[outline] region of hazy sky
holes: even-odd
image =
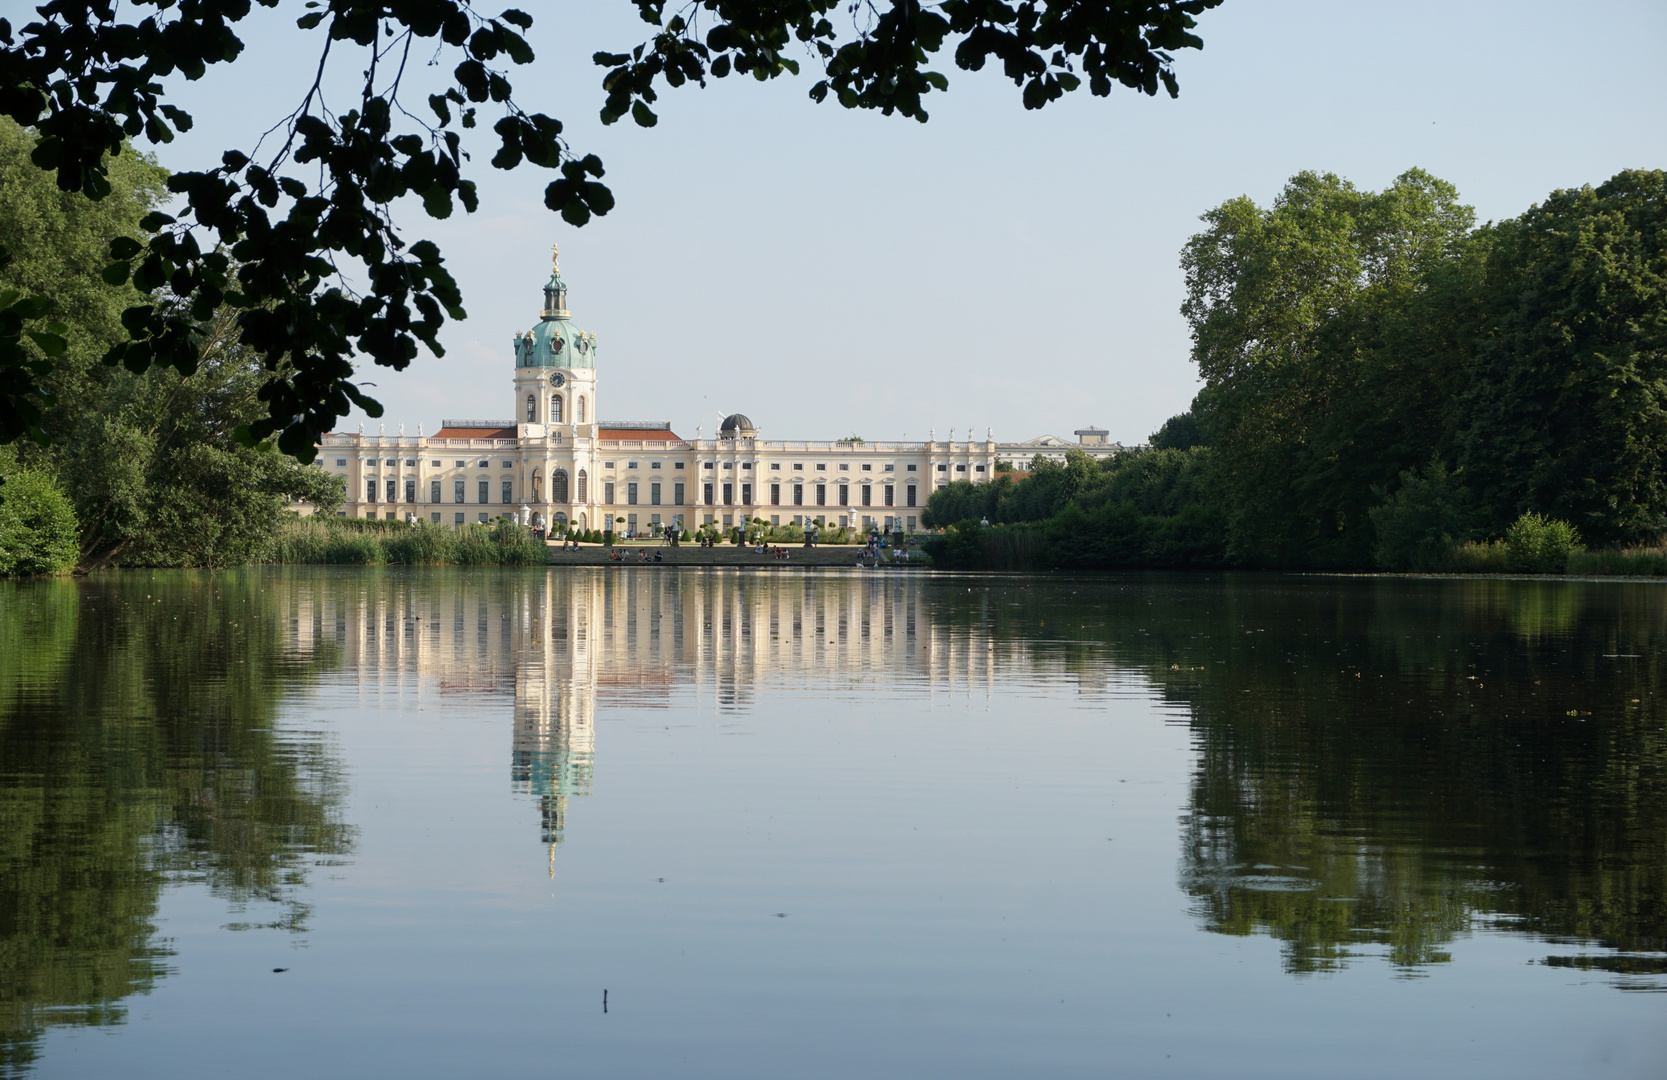
[[[767,438],[915,438],[989,426],[1003,440],[1099,425],[1124,442],[1142,440],[1195,393],[1177,254],[1207,208],[1244,193],[1265,205],[1298,170],[1331,171],[1373,190],[1415,165],[1454,183],[1482,220],[1516,215],[1555,188],[1600,183],[1620,169],[1667,167],[1667,5],[1659,2],[1503,3],[1229,0],[1199,21],[1206,48],[1179,56],[1179,100],[1119,89],[1108,99],[1080,92],[1034,113],[996,72],[962,73],[944,56],[951,91],[929,97],[929,124],[809,102],[815,67],[767,85],[733,77],[663,95],[656,129],[600,125],[598,49],[625,51],[649,31],[625,2],[531,4],[536,65],[511,70],[521,105],[562,118],[574,150],[600,154],[618,207],[579,230],[542,208],[549,173],[525,165],[509,174],[491,168],[488,139],[474,144],[481,211],[437,223],[413,206],[401,216],[408,237],[437,240],[463,289],[470,318],[445,330],[446,358],[422,357],[402,374],[364,365],[390,426],[512,414],[510,335],[536,322],[552,242],[559,242],[576,323],[600,337],[599,412],[604,419],[670,419],[680,434],[711,433],[721,412],[746,411]],[[299,100],[315,66],[320,35],[292,30],[301,5],[245,23],[248,56],[178,91],[198,128],[159,153],[172,168],[202,167],[228,145],[246,147]]]

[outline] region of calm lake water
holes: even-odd
[[[1667,585],[1234,576],[984,577],[605,569],[317,569],[112,574],[76,581],[0,584],[0,1076],[796,1077],[1661,1077],[1667,1067]]]

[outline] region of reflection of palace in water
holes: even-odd
[[[932,619],[929,583],[911,576],[846,573],[755,574],[623,568],[541,571],[439,571],[403,579],[391,574],[347,591],[335,583],[300,583],[290,599],[290,629],[302,651],[331,636],[342,646],[344,666],[367,695],[408,692],[414,680],[449,702],[495,708],[513,698],[512,786],[539,801],[544,843],[561,842],[569,798],[590,793],[593,775],[596,707],[670,708],[679,697],[722,711],[748,711],[756,687],[773,679],[826,688],[831,699],[873,674],[912,681],[927,693],[989,692],[995,658],[995,644],[962,620]]]

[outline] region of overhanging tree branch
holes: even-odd
[[[129,338],[104,357],[137,373],[161,363],[189,376],[199,364],[201,346],[193,329],[225,303],[240,308],[239,333],[269,374],[260,394],[269,415],[239,434],[252,444],[276,435],[281,450],[310,462],[318,439],[355,406],[376,417],[382,409],[350,380],[358,355],[400,371],[424,348],[443,356],[438,335],[447,318],[463,319],[462,296],[435,243],[406,240],[391,215],[393,201],[414,194],[435,219],[478,208],[475,183],[464,176],[463,133],[477,127],[481,107],[497,107],[495,168],[514,169],[524,162],[559,173],[545,188],[545,205],[576,227],[614,207],[600,158],[571,150],[559,119],[517,107],[505,67],[531,64],[530,16],[513,8],[488,18],[462,0],[309,0],[297,26],[326,34],[315,79],[288,125],[285,143],[264,167],[236,148],[224,151],[218,168],[174,174],[168,186],[184,203],[177,217],[154,212],[142,222],[151,240],[112,241],[105,281],[132,284],[154,298],[122,316]],[[824,67],[811,97],[926,120],[925,95],[948,88],[947,77],[924,66],[953,40],[956,65],[970,71],[997,59],[1030,108],[1038,108],[1087,82],[1092,93],[1105,96],[1114,81],[1145,93],[1176,92],[1171,51],[1199,47],[1194,18],[1223,0],[950,0],[850,7],[856,37],[839,45],[831,19],[842,0],[696,0],[668,17],[664,0],[632,0],[654,37],[626,53],[601,52],[604,121],[654,126],[657,88],[744,73],[764,81],[801,68],[785,51],[800,47]],[[253,11],[249,0],[134,0],[120,21],[115,0],[49,0],[20,30],[0,19],[0,112],[36,130],[35,165],[55,172],[59,188],[99,200],[111,191],[104,162],[134,136],[163,144],[192,126],[191,115],[164,100],[161,79],[177,74],[196,81],[214,64],[236,62],[244,46],[232,29]],[[412,40],[430,38],[459,57],[446,88],[426,98],[434,123],[414,117],[398,100]],[[370,50],[358,107],[336,116],[322,102],[325,74],[336,42]],[[29,411],[9,399],[34,391],[0,384],[0,442],[30,431]],[[385,90],[375,87],[379,59],[398,46],[399,70]],[[311,185],[283,170],[290,162],[319,169]],[[367,286],[355,291],[338,271],[338,259]],[[396,130],[395,115],[408,119],[416,130]]]

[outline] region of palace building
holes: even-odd
[[[775,525],[792,523],[915,531],[930,492],[957,480],[988,482],[999,459],[1024,467],[1038,454],[1061,461],[1067,448],[1102,456],[1123,449],[1098,428],[1080,429],[1076,444],[1052,436],[1000,445],[991,436],[938,439],[934,430],[925,442],[765,440],[747,415],[730,415],[712,438],[678,436],[668,421],[600,420],[597,336],[577,327],[568,308],[568,290],[556,263],[544,287],[539,322],[512,339],[514,420],[445,419],[433,435],[334,433],[320,441],[318,463],[345,481],[344,516],[427,521],[455,525],[512,517],[532,525],[652,533],[663,527],[734,526],[758,517]]]

